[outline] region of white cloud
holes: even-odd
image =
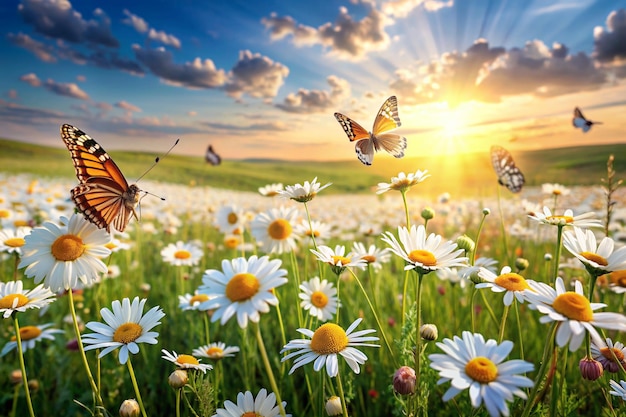
[[[383,3],[382,10],[385,14],[399,18],[403,18],[407,16],[415,9],[422,6],[426,11],[434,12],[443,8],[452,7],[454,3],[453,0],[448,0],[444,1],[440,0],[394,0]]]
[[[16,35],[9,33],[8,36],[9,40],[14,44],[27,50],[33,53],[36,57],[42,61],[47,62],[56,62],[57,60],[52,53],[52,48],[40,42],[35,40],[27,34],[19,33]]]
[[[157,31],[151,28],[148,33],[148,38],[159,42],[164,44],[172,46],[178,49],[181,47],[181,43],[179,39],[172,35],[168,34],[163,31]]]
[[[115,107],[117,107],[129,112],[141,112],[142,110],[138,107],[134,105],[122,100],[122,101],[115,103]]]
[[[123,13],[128,17],[121,22],[133,27],[138,33],[143,33],[147,32],[149,27],[146,21],[142,18],[132,13],[128,10],[124,8]]]
[[[330,91],[320,90],[313,90],[299,89],[297,93],[289,93],[282,103],[275,106],[287,112],[296,113],[316,113],[329,111],[339,106],[342,101],[350,96],[351,87],[347,80],[332,75],[327,78],[327,82],[330,87]]]
[[[253,53],[247,50],[241,51],[240,52],[238,61],[229,73],[229,80],[225,87],[226,92],[233,97],[239,98],[244,94],[254,98],[272,98],[276,96],[279,89],[283,84],[285,79],[289,73],[289,69],[281,63],[275,62],[269,58],[258,53]]]
[[[42,83],[40,79],[38,78],[36,74],[32,73],[28,73],[20,77],[20,80],[25,82],[34,87],[40,87]]]
[[[89,100],[88,94],[82,90],[79,86],[73,83],[58,83],[52,80],[53,79],[49,79],[42,85],[48,90],[56,94],[72,98],[84,100]]]

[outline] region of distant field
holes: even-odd
[[[276,182],[288,184],[310,180],[317,176],[321,183],[332,182],[334,186],[328,189],[329,193],[349,192],[354,193],[368,192],[380,182],[387,182],[401,171],[414,172],[418,169],[427,169],[433,178],[419,185],[422,193],[439,194],[445,191],[456,194],[492,194],[496,179],[491,167],[488,153],[475,153],[453,159],[442,156],[395,159],[377,154],[373,167],[366,167],[356,160],[329,162],[299,161],[262,161],[228,160],[216,167],[206,164],[202,158],[170,155],[148,174],[149,180],[210,186],[220,188],[253,191],[266,184]],[[562,148],[542,151],[514,152],[516,163],[524,172],[528,185],[540,185],[546,182],[557,182],[566,185],[592,185],[600,183],[600,178],[606,177],[606,162],[609,155],[614,154],[616,159],[614,164],[618,178],[623,178],[626,171],[626,144]],[[48,177],[72,177],[74,172],[67,150],[0,139],[0,171],[12,173],[27,173]],[[154,160],[156,154],[116,151],[109,152],[130,182],[143,173]]]

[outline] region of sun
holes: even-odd
[[[469,134],[470,126],[468,122],[469,118],[468,111],[464,108],[455,108],[453,109],[443,109],[439,115],[439,138],[436,144],[434,151],[441,154],[453,155],[470,151],[467,139]]]

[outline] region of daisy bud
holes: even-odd
[[[28,380],[28,386],[30,391],[34,393],[35,392],[39,390],[40,384],[38,380],[36,379],[32,379]]]
[[[151,288],[151,285],[147,283],[141,283],[139,287],[142,292],[146,293],[150,292]]]
[[[529,264],[529,262],[527,259],[523,258],[520,257],[515,260],[515,266],[517,269],[520,272],[528,268]]]
[[[471,238],[466,235],[463,235],[458,238],[457,238],[456,242],[459,248],[464,250],[467,252],[473,252],[475,248],[475,243]]]
[[[120,417],[138,417],[141,411],[139,405],[137,401],[133,399],[128,399],[122,402],[120,407],[119,412]]]
[[[437,339],[438,337],[438,330],[436,325],[432,324],[423,324],[420,328],[420,335],[422,339],[429,341],[433,341]]]
[[[483,208],[482,213],[485,217],[486,216],[490,214],[490,209],[488,208]]]
[[[544,256],[544,260],[548,262],[552,260],[552,255],[550,253],[546,253]]]
[[[582,377],[587,380],[594,381],[598,379],[602,375],[604,370],[602,364],[598,361],[597,361],[592,358],[586,357],[581,359],[579,363],[579,367]]]
[[[79,351],[79,346],[78,342],[76,338],[69,340],[66,344],[66,349],[70,351]]]
[[[171,373],[168,378],[168,382],[170,386],[174,389],[179,389],[183,387],[187,384],[188,380],[188,376],[185,370],[178,369]]]
[[[334,416],[341,415],[343,411],[342,408],[341,399],[337,396],[331,396],[327,401],[325,405],[325,409],[328,415],[330,416]]]
[[[421,217],[426,220],[429,220],[435,217],[435,213],[434,209],[427,207],[423,209],[421,213]]]
[[[22,374],[20,369],[14,369],[16,370],[11,371],[9,378],[11,383],[15,385],[17,385],[22,383]]]
[[[401,366],[395,373],[393,379],[393,387],[395,391],[399,394],[404,395],[412,395],[415,391],[416,379],[416,375],[414,369],[408,366]]]

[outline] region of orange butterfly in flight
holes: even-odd
[[[111,225],[118,232],[123,232],[129,222],[131,215],[138,219],[135,208],[138,204],[141,190],[134,184],[129,186],[127,181],[118,167],[105,151],[96,141],[79,129],[68,124],[63,124],[60,130],[61,136],[71,155],[78,179],[81,183],[71,190],[71,197],[78,209],[86,219],[93,223],[99,228],[105,228],[110,232]]]
[[[374,153],[382,148],[395,157],[400,158],[404,156],[404,151],[407,146],[407,141],[405,137],[394,133],[385,133],[401,126],[398,112],[396,96],[390,96],[383,104],[378,112],[374,122],[373,129],[371,133],[356,122],[341,113],[335,113],[334,116],[340,124],[351,142],[356,141],[355,150],[358,158],[364,165],[371,165],[374,157]]]

